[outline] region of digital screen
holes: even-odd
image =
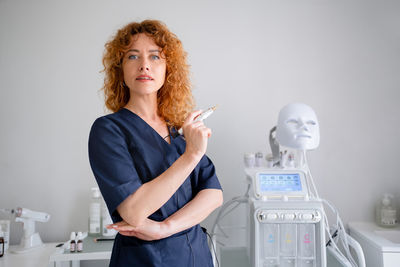
[[[298,173],[290,174],[261,174],[263,173],[259,174],[259,179],[260,191],[263,192],[277,191],[286,192],[301,191],[302,189],[301,183],[300,176]]]

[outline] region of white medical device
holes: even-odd
[[[44,246],[42,241],[38,232],[35,232],[35,221],[42,222],[46,222],[50,219],[50,215],[46,213],[34,211],[24,208],[15,208],[17,209],[10,211],[16,215],[15,222],[23,222],[23,236],[21,240],[20,245],[12,250],[10,252],[17,253],[23,253],[31,251],[33,249],[38,248]]]
[[[311,193],[307,170],[303,170],[302,162],[297,162],[298,169],[294,165],[284,166],[289,161],[285,160],[286,154],[279,150],[279,145],[302,151],[316,148],[319,144],[319,130],[318,121],[314,112],[309,106],[299,103],[286,105],[280,112],[276,129],[276,138],[273,137],[274,129],[270,133],[271,150],[281,154],[272,156],[275,161],[272,167],[266,168],[246,168],[245,171],[248,181],[252,185],[253,193],[249,198],[250,224],[249,230],[250,244],[250,255],[252,266],[259,267],[292,266],[309,267],[326,267],[324,210],[322,202]],[[290,156],[293,160],[294,154]]]
[[[254,192],[249,199],[250,222],[249,233],[251,266],[258,267],[292,266],[311,267],[326,267],[325,232],[323,220],[324,209],[321,202],[317,200],[310,200],[305,172],[299,169],[287,169],[278,167],[276,168],[246,168],[245,172]]]
[[[363,252],[358,243],[345,233],[343,224],[337,215],[337,224],[334,230],[339,235],[336,239],[332,237],[323,205],[327,205],[337,214],[337,212],[329,202],[319,197],[306,161],[306,151],[316,149],[320,143],[319,125],[316,115],[312,108],[302,103],[294,103],[286,106],[280,111],[277,126],[271,129],[269,137],[272,155],[266,157],[267,161],[261,163],[256,161],[254,155],[245,154],[245,172],[248,185],[248,189],[244,196],[234,198],[223,205],[219,212],[211,233],[215,244],[217,243],[216,236],[217,227],[224,235],[223,228],[219,224],[219,220],[224,217],[240,204],[248,203],[248,253],[252,267],[313,267],[354,266],[365,267]],[[359,264],[356,263],[350,253],[349,246],[354,248]],[[235,207],[225,211],[229,207],[236,203]]]

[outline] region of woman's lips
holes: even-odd
[[[145,75],[141,75],[137,77],[136,80],[139,81],[145,82],[154,80],[151,76]]]

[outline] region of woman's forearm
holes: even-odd
[[[222,205],[223,199],[222,191],[218,189],[204,189],[199,192],[194,199],[187,203],[186,205],[162,222],[159,222],[148,219],[140,226],[134,226],[125,221],[118,222],[106,227],[110,229],[113,228],[123,235],[132,236],[145,240],[156,240],[168,237],[176,233],[180,232],[200,223],[202,221],[214,210],[221,205]]]
[[[194,169],[198,163],[200,159],[199,157],[188,153],[185,153],[180,157],[162,174],[151,181],[144,184],[140,187],[120,204],[117,209],[122,218],[128,223],[133,226],[139,226],[152,214],[168,201]]]
[[[217,208],[222,205],[223,201],[223,195],[221,190],[217,189],[204,189],[199,192],[194,198],[183,207],[165,220],[164,222],[167,226],[168,230],[168,235],[171,235],[189,228],[199,223],[205,219],[209,214]]]

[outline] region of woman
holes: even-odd
[[[212,163],[205,155],[208,139],[211,135],[211,130],[202,123],[194,120],[202,111],[191,112],[193,105],[186,55],[179,40],[159,21],[147,20],[140,23],[131,23],[119,30],[114,38],[105,45],[106,49],[103,59],[105,74],[104,88],[106,105],[114,113],[98,118],[93,124],[89,138],[89,158],[93,172],[115,224],[110,226],[118,231],[115,241],[109,266],[180,266],[184,267],[193,266],[200,267],[213,266],[206,235],[198,224],[223,202],[222,190]],[[179,128],[183,129],[184,138],[176,133]]]

